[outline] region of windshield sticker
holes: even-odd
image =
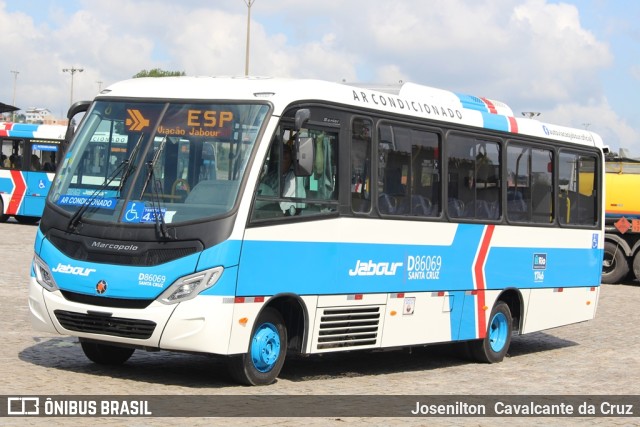
[[[112,198],[117,198],[118,192],[114,190],[108,190],[96,192],[96,190],[92,189],[73,188],[69,188],[68,191],[67,196],[84,196],[89,197]]]
[[[164,218],[166,212],[166,208],[161,208],[145,207],[144,211],[140,219],[140,222],[156,222],[156,216],[160,220]]]
[[[61,195],[57,201],[57,205],[62,206],[82,206],[86,204],[91,207],[114,210],[117,202],[117,198],[91,198],[90,196],[70,195]]]
[[[166,208],[155,208],[152,206],[146,206],[144,202],[136,201],[135,202],[131,201],[127,205],[125,213],[123,217],[123,222],[134,223],[149,223],[164,219],[166,212]]]
[[[141,219],[145,210],[145,204],[142,202],[128,202],[125,213],[123,217],[123,222],[141,222]]]

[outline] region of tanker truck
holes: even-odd
[[[607,156],[605,167],[605,238],[602,277],[602,283],[617,283],[626,279],[640,279],[640,159],[634,159],[627,156],[623,149],[619,154]]]

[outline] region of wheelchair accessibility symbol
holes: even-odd
[[[135,222],[139,222],[145,209],[144,203],[140,202],[128,202],[125,213],[124,214],[123,221],[132,223]]]
[[[40,189],[44,189],[46,186],[45,182],[43,181],[45,180],[40,179],[38,184],[38,188]]]

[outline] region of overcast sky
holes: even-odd
[[[524,111],[538,111],[542,121],[591,130],[600,134],[613,151],[623,147],[640,157],[640,116],[637,105],[640,93],[640,1],[634,0],[306,0],[253,0],[251,15],[250,74],[367,83],[395,83],[402,80],[504,101],[517,115]],[[194,75],[244,75],[248,7],[245,0],[0,0],[0,27],[2,31],[2,52],[0,59],[0,102],[14,102],[20,108],[45,107],[61,118],[70,104],[71,75],[64,68],[83,68],[74,75],[74,101],[93,98],[100,88],[132,76],[142,70],[158,68]]]

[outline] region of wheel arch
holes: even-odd
[[[640,245],[640,240],[636,243],[632,249],[626,240],[620,236],[615,234],[605,233],[605,242],[610,242],[615,244],[622,248],[624,252],[627,257],[632,256],[637,249]]]
[[[284,293],[273,296],[262,308],[261,311],[269,307],[276,309],[282,316],[287,332],[288,339],[287,346],[287,350],[301,353],[305,345],[307,338],[307,334],[309,319],[307,307],[299,295],[291,293]]]
[[[522,293],[517,288],[507,288],[500,294],[496,300],[496,304],[501,301],[506,303],[511,313],[513,326],[513,330],[521,334],[523,323],[524,302],[523,300]]]

